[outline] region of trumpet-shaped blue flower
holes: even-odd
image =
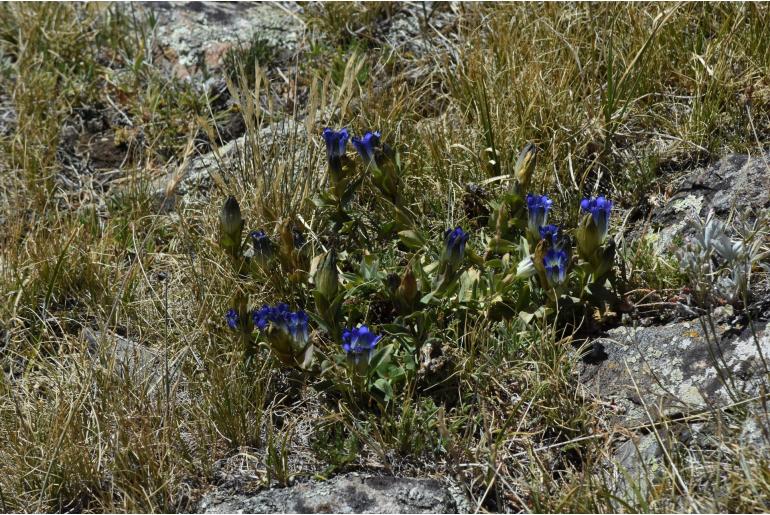
[[[536,237],[539,233],[540,227],[546,226],[547,222],[548,212],[551,208],[553,203],[546,195],[539,195],[527,194],[526,199],[528,214],[528,224],[530,232]]]
[[[288,305],[283,302],[272,307],[266,305],[252,313],[254,324],[259,328],[273,352],[282,363],[292,366],[307,367],[312,359],[313,348],[309,341],[308,324],[308,316],[304,311],[300,310],[296,312],[289,311]]]
[[[599,239],[600,241],[604,241],[608,233],[610,215],[612,207],[612,202],[603,196],[599,196],[595,198],[586,198],[581,201],[581,210],[590,214],[597,228]]]
[[[347,142],[349,138],[349,134],[346,128],[344,128],[339,131],[335,131],[327,127],[323,131],[323,137],[326,143],[327,149],[327,158],[331,161],[339,158],[345,155]]]
[[[225,317],[227,324],[230,329],[237,329],[240,319],[240,318],[236,310],[231,307],[226,313]]]
[[[361,156],[363,158],[367,165],[372,165],[377,166],[375,159],[375,152],[380,144],[381,133],[378,131],[373,132],[366,132],[362,138],[353,137],[351,141],[356,150]]]
[[[365,353],[370,353],[375,347],[377,343],[382,337],[371,332],[367,326],[363,325],[352,329],[344,329],[342,336],[342,349],[350,356],[359,357]]]
[[[249,235],[251,239],[253,248],[255,255],[271,255],[273,248],[271,240],[263,230],[257,230],[251,232]]]
[[[309,338],[308,331],[308,315],[303,311],[301,310],[296,312],[289,312],[286,316],[285,320],[287,331],[294,342],[300,347],[304,347],[307,343]]]
[[[553,244],[556,244],[560,231],[558,226],[550,224],[539,228],[539,232],[541,239],[549,241]]]
[[[459,226],[454,229],[446,229],[444,240],[445,245],[444,252],[445,259],[451,266],[456,267],[462,264],[466,244],[469,238],[469,234],[465,232]]]
[[[255,326],[263,331],[267,329],[268,325],[272,324],[280,328],[284,328],[288,333],[288,326],[286,322],[286,319],[289,314],[288,305],[284,303],[280,303],[273,307],[266,305],[252,313],[252,318]]]
[[[565,281],[569,258],[567,252],[563,250],[550,249],[546,253],[543,259],[543,264],[545,271],[546,278],[550,287],[554,287],[560,285]]]

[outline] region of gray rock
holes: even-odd
[[[7,94],[0,94],[0,136],[7,136],[11,134],[15,131],[17,121],[15,108],[12,100]]]
[[[639,436],[635,436],[619,446],[614,455],[614,463],[617,467],[611,470],[616,474],[610,480],[609,484],[613,485],[613,494],[631,504],[638,503],[647,496],[653,479],[660,475],[662,463],[663,451],[654,432]]]
[[[310,481],[289,487],[266,490],[254,495],[232,494],[220,491],[216,491],[205,496],[198,507],[201,513],[466,513],[470,511],[470,506],[462,495],[437,480],[373,476],[353,474],[347,474],[324,481]]]
[[[596,339],[592,362],[580,365],[580,381],[587,392],[614,404],[617,409],[616,422],[628,427],[648,423],[663,416],[689,413],[709,407],[727,405],[735,400],[757,395],[762,385],[766,386],[767,379],[762,357],[770,362],[770,336],[764,323],[758,327],[758,341],[754,340],[750,330],[746,329],[738,336],[733,335],[734,329],[726,324],[715,324],[716,338],[711,333],[706,337],[700,322],[696,320],[674,323],[663,326],[642,328],[622,327],[611,330],[606,338]]]
[[[756,214],[770,207],[770,150],[756,155],[730,154],[708,167],[694,170],[685,177],[674,194],[667,203],[654,210],[652,216],[652,228],[657,231],[656,251],[670,250],[677,237],[689,234],[689,215],[696,214],[703,218],[712,209],[719,218],[725,219],[733,207],[741,211],[749,208]]]
[[[208,203],[208,193],[215,182],[223,186],[242,170],[253,168],[252,147],[247,134],[231,141],[214,151],[193,158],[168,174],[155,181],[153,187],[161,212],[167,213],[179,206],[204,205]],[[261,128],[253,141],[257,146],[274,155],[282,156],[281,163],[292,163],[292,170],[299,174],[306,165],[309,156],[302,151],[306,145],[292,146],[288,141],[295,138],[301,142],[309,137],[304,124],[295,122],[291,118]],[[323,174],[323,168],[319,168],[316,173]],[[266,167],[277,165],[275,163],[267,163]],[[320,167],[325,161],[320,161]]]
[[[89,352],[100,365],[113,372],[117,377],[144,388],[149,394],[163,384],[166,368],[166,356],[134,341],[112,334],[104,335],[100,332],[85,328],[81,335],[88,344]],[[180,378],[180,366],[183,355],[169,356],[168,364],[169,380],[170,384],[176,383]]]
[[[204,71],[211,72],[220,68],[224,56],[232,46],[239,43],[247,46],[254,35],[286,55],[291,55],[296,49],[304,29],[304,23],[297,14],[302,10],[295,3],[256,2],[252,3],[192,2],[154,2],[141,5],[143,9],[152,10],[158,21],[156,29],[156,39],[163,58],[169,63],[174,75],[180,78],[186,78]]]

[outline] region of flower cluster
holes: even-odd
[[[288,335],[298,347],[304,347],[308,341],[308,316],[304,311],[300,310],[296,312],[289,311],[288,305],[284,303],[280,303],[273,307],[266,305],[252,313],[252,318],[255,326],[264,332],[269,328],[274,328],[279,330]]]
[[[330,175],[338,197],[342,194],[341,185],[350,179],[347,172],[343,171],[342,160],[345,156],[345,151],[348,139],[362,159],[365,165],[371,170],[373,182],[387,198],[396,203],[398,196],[398,187],[400,174],[398,160],[394,151],[387,145],[382,142],[380,131],[368,131],[361,137],[349,137],[348,131],[344,128],[338,131],[325,127],[323,134],[327,147],[327,156],[329,163]]]
[[[571,259],[571,246],[568,239],[557,225],[547,224],[548,215],[553,203],[546,195],[527,194],[526,201],[528,216],[528,232],[531,240],[538,241],[534,256],[523,259],[517,267],[517,277],[531,277],[538,269],[543,287],[556,288],[565,283]],[[587,213],[579,225],[577,233],[577,241],[578,251],[595,280],[600,279],[611,268],[614,257],[614,248],[610,245],[604,245],[608,232],[612,202],[602,196],[594,198],[584,198],[581,202],[581,211]]]

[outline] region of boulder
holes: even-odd
[[[246,46],[256,37],[288,56],[295,51],[304,29],[304,23],[297,14],[302,9],[293,3],[191,2],[153,2],[143,4],[142,8],[151,12],[157,20],[156,37],[161,59],[166,61],[174,75],[180,78],[188,78],[201,73],[211,73],[219,69],[228,50],[238,44]]]
[[[767,373],[763,359],[770,363],[770,335],[767,331],[765,322],[756,324],[757,336],[756,340],[749,327],[737,327],[730,321],[717,322],[706,331],[700,321],[694,320],[644,328],[620,327],[609,331],[606,337],[595,340],[591,360],[580,365],[580,381],[586,392],[614,405],[617,411],[615,422],[629,428],[676,415],[683,415],[713,407],[721,407],[741,399],[758,395],[762,386],[768,387]]]
[[[449,487],[437,480],[365,475],[351,473],[323,481],[312,480],[289,487],[265,490],[254,495],[248,495],[216,491],[205,496],[198,507],[201,513],[468,513],[471,507],[458,489]]]
[[[655,246],[658,251],[670,250],[676,245],[678,238],[690,235],[689,216],[697,215],[704,219],[712,208],[718,218],[726,219],[733,207],[740,212],[749,208],[755,215],[770,208],[770,150],[755,155],[733,154],[728,155],[708,167],[696,169],[686,175],[667,202],[653,211],[651,221],[652,229],[657,232]]]
[[[770,364],[770,337],[765,320],[755,324],[756,338],[750,328],[742,325],[739,318],[713,313],[705,331],[700,320],[684,321],[646,328],[620,327],[609,331],[605,337],[597,339],[579,367],[581,387],[586,395],[600,399],[614,414],[609,422],[616,427],[620,426],[630,437],[616,447],[602,471],[618,500],[633,506],[643,506],[652,484],[666,473],[667,456],[685,448],[716,449],[722,444],[715,436],[720,430],[711,415],[714,409],[728,409],[737,402],[746,412],[739,427],[739,442],[766,454],[770,447],[767,428],[767,417],[759,402],[746,402],[767,392],[769,380],[765,360]]]

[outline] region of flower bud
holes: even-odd
[[[331,303],[337,295],[339,278],[338,277],[336,253],[334,250],[330,250],[324,257],[314,276],[315,290],[325,298],[327,302]]]
[[[534,276],[537,272],[534,262],[531,256],[527,256],[518,263],[516,273],[516,277],[525,279]]]
[[[396,291],[396,295],[397,307],[402,314],[408,314],[412,312],[417,301],[418,294],[417,283],[416,279],[410,267],[408,267]]]
[[[520,153],[516,162],[514,172],[519,190],[520,191],[526,191],[529,187],[532,175],[535,168],[536,160],[536,147],[531,143],[527,143]]]
[[[237,255],[240,249],[241,241],[241,235],[244,223],[241,214],[239,205],[235,197],[230,196],[226,201],[220,213],[220,243],[222,247],[232,255]]]

